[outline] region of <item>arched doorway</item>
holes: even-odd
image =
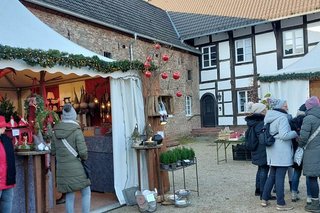
[[[207,93],[202,96],[200,101],[201,109],[201,119],[202,127],[214,127],[218,125],[218,111],[217,102],[215,98],[212,94],[208,93]]]

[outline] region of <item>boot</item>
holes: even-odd
[[[261,193],[259,188],[256,188],[255,192],[255,196],[260,196],[260,192]]]
[[[297,202],[299,199],[300,201],[300,199],[297,192],[292,191],[291,195],[292,201],[293,202]]]
[[[311,201],[311,205],[306,205],[305,207],[305,211],[311,212],[320,213],[320,211],[319,198],[312,198]]]

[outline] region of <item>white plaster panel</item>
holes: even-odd
[[[211,83],[203,83],[199,84],[199,89],[210,89],[215,88],[215,83],[213,82],[209,82]]]
[[[227,33],[225,32],[221,33],[218,33],[211,36],[211,38],[213,42],[218,41],[225,40],[229,39],[229,37]]]
[[[203,90],[199,92],[199,100],[200,100],[202,96],[206,93],[210,93],[214,95],[215,94],[215,90],[213,89],[209,90]]]
[[[319,42],[320,40],[320,21],[318,22],[311,23],[307,25],[308,37],[308,43],[310,43]]]
[[[216,80],[217,78],[217,69],[212,69],[214,70],[204,70],[206,71],[202,70],[201,73],[201,81],[205,81]]]
[[[247,77],[249,78],[236,79],[235,84],[237,89],[238,88],[247,87],[252,86],[253,78],[254,77]]]
[[[262,24],[255,26],[255,32],[258,33],[271,30],[273,29],[271,23],[264,23],[266,24]]]
[[[219,60],[231,59],[230,58],[230,52],[229,41],[225,41],[227,42],[220,42],[219,45],[218,50],[219,50],[218,54],[219,52]]]
[[[236,78],[238,76],[248,75],[252,75],[253,73],[253,64],[251,63],[249,64],[244,64],[235,66],[235,74]]]
[[[227,81],[219,81],[218,84],[218,90],[222,90],[231,89],[231,87],[230,80],[225,80]]]
[[[297,57],[293,58],[289,58],[283,59],[283,68],[284,68],[293,63],[300,59],[302,57]]]
[[[269,33],[260,34],[255,36],[256,48],[256,53],[260,53],[265,52],[272,51],[276,50],[276,41],[275,36],[273,32],[269,32]]]
[[[225,115],[233,115],[232,103],[225,103],[224,106],[224,111]]]
[[[223,115],[223,108],[222,104],[218,104],[218,114],[219,116]]]
[[[230,78],[231,76],[230,65],[230,61],[224,61],[219,64],[220,68],[220,77],[221,79],[226,78]]]
[[[199,37],[194,39],[194,44],[195,46],[205,44],[210,42],[209,37],[210,36],[202,36],[204,37]]]
[[[223,100],[226,101],[232,101],[232,95],[231,91],[223,91],[221,92],[222,94]]]
[[[242,28],[234,30],[233,29],[233,34],[235,38],[238,37],[239,37],[252,34],[252,32],[251,27],[244,27],[246,28]]]
[[[298,16],[300,17],[296,17],[287,19],[281,20],[281,28],[284,28],[294,26],[301,25],[303,23],[303,19],[302,16]]]
[[[272,53],[268,54],[260,55],[256,57],[257,65],[257,70],[258,74],[263,74],[272,72],[277,70],[277,57],[276,53]]]
[[[237,119],[237,125],[246,125],[245,116],[238,116]]]
[[[233,125],[233,118],[231,117],[219,117],[218,119],[219,125]]]
[[[320,13],[314,13],[312,14],[308,14],[307,17],[307,21],[318,20],[320,16]]]

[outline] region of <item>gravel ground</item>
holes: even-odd
[[[156,212],[168,212],[172,213],[179,212],[197,213],[202,212],[226,213],[261,212],[278,212],[276,209],[276,201],[271,201],[271,205],[267,207],[261,207],[259,197],[254,196],[255,184],[255,175],[257,167],[250,163],[252,161],[232,161],[232,150],[231,146],[227,149],[228,158],[228,162],[221,162],[217,166],[216,146],[213,142],[213,139],[208,137],[196,137],[193,142],[183,146],[192,147],[195,151],[198,162],[199,186],[200,195],[198,197],[196,192],[191,192],[190,199],[191,205],[184,208],[179,208],[172,205],[164,205],[158,204]],[[304,208],[306,201],[305,176],[300,179],[301,183],[299,188],[301,200],[294,203],[291,202],[291,196],[289,188],[287,176],[285,183],[285,199],[287,204],[295,208],[289,212],[296,213],[305,212]],[[186,189],[196,189],[195,167],[191,166],[186,169]],[[111,211],[112,213],[139,212],[138,206],[124,206]],[[183,182],[182,173],[179,169],[175,174],[176,189],[183,188]],[[218,153],[223,157],[223,149]],[[171,174],[168,176],[171,178]]]

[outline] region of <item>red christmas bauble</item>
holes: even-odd
[[[155,44],[154,47],[155,49],[159,50],[161,47],[161,45],[159,44]]]
[[[145,69],[147,69],[151,67],[151,65],[147,60],[144,64]]]
[[[180,77],[180,72],[177,71],[173,73],[173,79],[178,80]]]
[[[147,56],[146,60],[148,61],[146,62],[151,62],[152,61],[152,57],[151,56]]]
[[[164,61],[168,61],[169,60],[169,56],[166,54],[165,53],[162,57],[163,62]]]
[[[147,78],[150,78],[152,74],[150,71],[147,71],[144,73]]]
[[[163,79],[167,79],[168,78],[168,74],[165,72],[161,73],[162,80]]]
[[[182,92],[180,91],[179,90],[176,94],[177,97],[181,97],[182,96]]]

